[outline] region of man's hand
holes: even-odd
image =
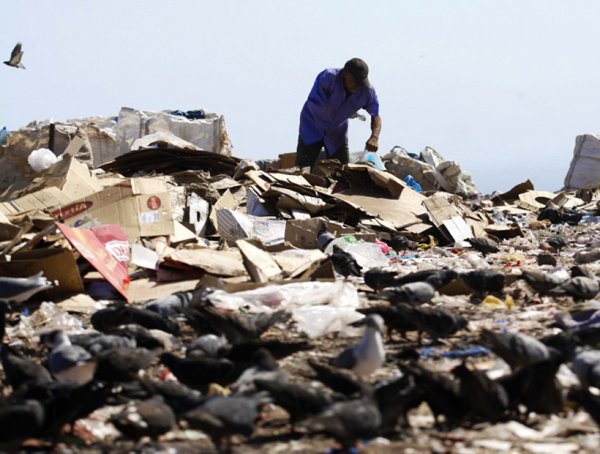
[[[376,137],[371,136],[367,141],[365,146],[366,150],[373,152],[376,152],[378,149],[378,138]]]
[[[373,151],[373,152],[378,150],[378,143],[379,135],[381,128],[381,116],[376,116],[371,118],[371,137],[367,140],[365,148],[369,151]]]

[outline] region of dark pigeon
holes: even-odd
[[[336,272],[340,274],[346,278],[351,275],[359,277],[361,274],[362,269],[356,261],[352,255],[346,252],[336,245],[333,245],[333,252],[330,258]]]

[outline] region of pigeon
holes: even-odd
[[[383,365],[385,358],[385,351],[381,335],[384,329],[384,322],[381,316],[377,314],[368,315],[364,320],[364,324],[366,328],[363,336],[359,343],[348,347],[332,360],[331,365],[345,369],[350,369],[362,377],[367,377]]]
[[[140,325],[132,324],[127,324],[125,325],[121,325],[116,328],[110,330],[109,332],[113,335],[131,339],[135,341],[135,346],[151,350],[161,349],[165,347],[163,341],[156,336],[149,330]]]
[[[364,276],[364,280],[365,284],[374,290],[378,291],[384,288],[394,285],[394,280],[398,274],[397,272],[380,268],[372,268],[365,272]]]
[[[408,427],[408,411],[419,406],[423,400],[421,393],[417,389],[413,375],[407,374],[391,381],[380,382],[375,386],[374,397],[382,418],[381,429],[383,435],[394,433],[398,424],[403,428]]]
[[[37,400],[28,400],[24,402],[10,405],[4,405],[0,407],[0,443],[13,442],[19,442],[31,438],[36,437],[44,425],[45,413],[43,406]]]
[[[334,395],[314,386],[288,382],[283,382],[279,380],[270,380],[258,378],[254,382],[258,391],[267,391],[273,400],[273,403],[281,407],[288,412],[292,426],[293,428],[297,422],[305,419],[310,416],[315,415],[323,411],[334,402]]]
[[[505,277],[503,273],[492,270],[484,269],[482,270],[476,270],[460,274],[459,277],[464,283],[476,292],[480,294],[489,293],[494,293],[498,294],[502,292],[505,284]]]
[[[541,253],[537,255],[536,260],[538,265],[544,265],[557,266],[557,259],[553,255],[545,253]]]
[[[137,378],[140,372],[150,367],[157,355],[157,351],[143,348],[119,347],[103,351],[96,356],[98,366],[95,378],[109,382],[126,382]]]
[[[137,345],[136,340],[132,338],[115,335],[96,333],[86,333],[82,334],[69,335],[70,342],[74,345],[82,347],[93,355],[97,354],[103,351],[119,347],[128,347],[135,348]]]
[[[49,369],[53,376],[60,382],[72,381],[81,385],[88,383],[93,379],[97,366],[96,362],[91,354],[82,347],[72,344],[67,334],[61,330],[55,330],[48,333],[45,333],[40,336],[41,343],[51,342],[53,346],[48,359],[48,363]]]
[[[164,403],[160,397],[154,397],[147,400],[135,402],[130,402],[125,406],[121,412],[111,416],[110,421],[119,431],[129,438],[137,440],[147,436],[155,440],[160,436],[172,430],[176,425],[176,418],[174,413],[170,407]]]
[[[327,226],[324,222],[317,234],[317,244],[322,251],[326,249],[326,248],[335,238],[335,236],[329,232],[328,233]]]
[[[346,252],[335,244],[333,247],[333,252],[330,258],[336,272],[340,274],[346,278],[351,275],[355,276],[360,277],[362,268],[356,261],[352,255]]]
[[[220,452],[229,452],[230,442],[230,437],[238,434],[247,437],[252,435],[256,421],[259,416],[259,410],[271,400],[262,396],[257,395],[250,397],[236,396],[232,397],[216,396],[209,398],[205,403],[181,416],[187,426],[206,433]]]
[[[218,336],[214,334],[207,334],[197,338],[188,345],[186,349],[186,357],[205,356],[213,358],[221,357],[231,350],[231,345],[223,335]]]
[[[569,244],[569,239],[563,234],[558,234],[552,236],[545,241],[556,251],[559,252],[565,247]]]
[[[534,412],[540,414],[552,414],[561,410],[563,402],[563,396],[556,377],[557,372],[562,360],[558,355],[552,354],[550,358],[535,362],[530,363],[518,369],[508,376],[501,377],[498,381],[506,390],[509,396],[510,408],[514,413],[521,404],[525,406],[529,412]]]
[[[388,305],[382,305],[378,306],[372,306],[358,309],[359,312],[365,315],[376,314],[380,315],[384,320],[387,330],[387,335],[388,339],[391,339],[393,332],[397,332],[405,339],[407,340],[406,333],[410,331],[418,331],[418,328],[405,317],[401,311],[394,306]]]
[[[502,332],[494,332],[484,329],[481,334],[480,343],[489,348],[500,357],[514,370],[532,363],[548,359],[551,357],[551,351],[544,343],[528,335],[520,333]]]
[[[582,387],[586,388],[592,386],[600,389],[600,350],[590,350],[584,349],[577,352],[572,359],[572,370],[577,376]]]
[[[198,323],[203,324],[208,322],[212,329],[225,336],[230,343],[234,345],[243,342],[256,340],[273,325],[288,320],[290,316],[288,312],[281,310],[270,313],[263,313],[246,315],[234,312],[221,310],[209,305],[204,305],[189,309],[183,311],[193,325]]]
[[[494,422],[502,419],[505,415],[509,405],[509,400],[507,392],[501,384],[490,379],[485,372],[478,371],[469,369],[464,363],[452,369],[452,374],[460,380],[459,394],[467,405],[472,421],[484,421]]]
[[[179,313],[179,309],[183,307],[188,307],[195,297],[195,293],[190,291],[186,292],[177,292],[164,297],[153,300],[145,304],[144,308],[157,313],[162,316],[167,317],[176,317]]]
[[[568,393],[568,399],[580,405],[592,418],[596,424],[596,425],[600,426],[600,397],[592,393],[588,390],[580,389],[571,389]]]
[[[363,381],[357,374],[350,370],[338,368],[310,358],[306,361],[315,375],[307,377],[311,379],[319,381],[335,392],[349,396],[353,396],[363,394],[369,385]]]
[[[418,243],[410,240],[402,235],[399,234],[392,236],[390,240],[385,242],[393,249],[398,252],[406,250],[412,250],[417,249]]]
[[[600,290],[600,286],[597,280],[584,276],[578,276],[568,280],[562,284],[550,290],[548,294],[552,296],[570,296],[576,299],[580,299],[585,300],[593,298],[597,295]]]
[[[522,270],[521,278],[525,280],[535,291],[542,295],[548,294],[553,289],[559,286],[565,282],[564,278],[555,274],[545,273],[541,271],[527,270]]]
[[[416,363],[409,365],[403,365],[400,367],[403,373],[412,376],[417,387],[422,393],[423,399],[428,405],[433,413],[436,425],[441,426],[441,421],[440,416],[444,416],[447,425],[453,425],[459,423],[465,415],[468,409],[460,394],[460,387],[458,382],[440,373],[435,373]]]
[[[494,241],[488,238],[482,237],[477,237],[475,238],[468,238],[466,241],[475,249],[480,252],[485,256],[488,254],[493,253],[499,252],[499,245]]]
[[[53,381],[51,374],[46,368],[30,359],[18,354],[11,348],[7,345],[1,345],[0,358],[6,381],[14,390],[26,382],[33,381],[45,384]]]
[[[574,277],[583,276],[591,278],[595,278],[595,273],[590,268],[585,265],[579,264],[581,265],[575,265],[570,269],[571,275],[571,277]]]
[[[139,382],[144,390],[146,390],[145,395],[150,396],[160,395],[166,404],[177,414],[185,413],[203,403],[204,399],[199,391],[190,388],[176,380],[153,381],[141,379]]]
[[[443,268],[445,269],[431,269],[415,271],[396,278],[394,284],[389,286],[398,287],[409,283],[418,282],[426,282],[433,286],[435,289],[439,289],[454,279],[458,278],[458,273],[452,270],[450,270]]]
[[[27,278],[0,277],[0,301],[11,303],[21,303],[26,301],[37,293],[52,288],[55,284],[52,282],[47,280],[43,275],[43,271]]]
[[[154,329],[160,330],[174,335],[178,335],[180,330],[177,322],[150,310],[129,305],[124,305],[117,307],[112,307],[96,311],[91,318],[91,322],[95,329],[102,332],[109,333],[122,325],[129,324],[136,324],[146,328],[149,330]]]
[[[257,390],[253,382],[257,379],[262,379],[274,381],[287,381],[287,377],[285,373],[279,366],[268,350],[261,348],[255,354],[253,359],[254,365],[244,371],[236,381],[230,387],[233,392],[241,395],[254,393]]]
[[[104,383],[93,380],[84,385],[80,385],[73,382],[67,382],[63,383],[56,393],[43,403],[45,410],[45,416],[44,425],[40,433],[41,436],[57,439],[66,424],[72,424],[77,420],[86,417],[97,409],[105,405],[109,397],[114,395],[119,389],[108,386]]]
[[[20,62],[24,53],[22,50],[22,45],[19,41],[13,49],[9,60],[2,63],[17,68],[26,69],[24,65]]]
[[[226,355],[227,358],[233,361],[245,361],[255,353],[258,349],[263,348],[269,351],[275,359],[279,360],[298,352],[310,350],[314,348],[312,344],[306,341],[285,341],[272,338],[264,340],[260,339],[247,341],[233,345]]]
[[[379,434],[381,423],[381,415],[377,406],[368,396],[358,399],[334,403],[321,413],[300,423],[299,426],[305,429],[310,433],[316,433],[328,435],[332,437],[342,445],[342,452],[349,452],[350,448],[360,439],[369,439],[377,437]]]
[[[426,303],[429,303],[435,294],[436,290],[432,285],[427,282],[412,282],[396,287],[390,287],[381,292],[376,295],[378,298],[386,300],[393,304],[401,303],[405,303],[418,305]]]
[[[436,308],[414,307],[406,305],[396,305],[397,311],[411,323],[416,329],[418,333],[418,342],[421,343],[421,333],[425,332],[435,341],[440,338],[447,337],[452,335],[468,326],[468,322],[465,318],[446,309],[442,308]]]
[[[238,365],[226,359],[218,359],[205,357],[185,358],[181,358],[172,353],[167,352],[162,354],[160,358],[161,363],[168,368],[179,381],[188,386],[194,389],[205,390],[209,384],[214,383],[224,386],[231,384],[240,376],[243,371],[243,366]]]

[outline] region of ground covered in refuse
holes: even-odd
[[[322,160],[312,169],[295,169],[293,153],[262,163],[234,158],[221,116],[209,114],[210,123],[171,112],[152,113],[123,108],[117,119],[87,120],[71,124],[42,124],[11,133],[0,149],[0,160],[7,169],[0,180],[0,311],[8,310],[3,349],[3,400],[0,406],[0,439],[25,438],[0,446],[0,451],[42,451],[71,452],[216,452],[210,437],[190,426],[188,413],[182,411],[167,431],[155,437],[128,438],[111,423],[132,404],[151,397],[127,386],[145,381],[156,384],[177,380],[170,352],[181,360],[194,340],[204,334],[223,334],[231,344],[245,344],[214,313],[236,315],[239,323],[257,326],[261,314],[278,320],[259,336],[262,341],[306,342],[309,347],[278,360],[287,380],[326,391],[310,364],[328,365],[331,359],[362,338],[364,313],[379,313],[384,319],[385,363],[363,379],[349,372],[361,390],[363,401],[374,408],[372,395],[387,384],[402,384],[390,406],[406,393],[418,401],[406,416],[356,444],[359,452],[519,452],[542,453],[599,452],[598,422],[600,405],[595,396],[600,385],[600,312],[598,277],[600,273],[600,190],[538,191],[528,179],[505,192],[483,196],[466,171],[428,147],[418,155],[396,147],[376,160],[354,155],[350,164]],[[135,354],[152,358],[125,380],[97,373],[92,383],[112,397],[85,416],[61,410],[62,398],[82,411],[74,397],[87,385],[64,390],[51,379],[33,400],[44,403],[44,411],[65,418],[58,428],[45,416],[25,437],[10,436],[10,413],[33,405],[12,390],[4,356],[11,352],[55,372],[48,358],[63,345],[55,340],[44,346],[39,336],[60,329],[74,339],[77,334],[127,332],[121,342],[136,339]],[[321,414],[314,414],[292,428],[285,409],[266,402],[247,437],[237,434],[230,440],[232,452],[328,452],[337,445],[333,436],[310,433]],[[511,396],[492,418],[475,405],[475,387],[456,375],[462,364],[471,375]],[[201,408],[215,396],[235,394],[235,380],[228,376],[221,387],[194,383],[205,394],[193,404]],[[517,339],[505,349],[518,360],[510,366],[488,338],[506,333]],[[441,393],[458,406],[434,413],[436,392],[426,378],[440,381]],[[400,282],[412,273],[436,269],[448,277],[418,278],[420,289]],[[365,277],[372,269],[395,275],[384,285],[367,284]],[[148,327],[152,348],[143,349],[130,324]],[[36,287],[36,296],[9,288],[20,277]],[[111,346],[104,352],[93,351],[93,362],[107,363],[120,347]],[[105,325],[91,318],[106,308],[111,315]],[[222,362],[251,368],[252,357]],[[331,398],[355,403],[360,396],[352,394]],[[42,155],[52,159],[33,165],[28,158]],[[142,316],[124,308],[144,308]],[[556,365],[546,377],[538,371]],[[352,273],[354,259],[362,270]],[[374,411],[386,410],[386,399]]]
[[[598,234],[596,225],[552,226],[533,222],[534,229],[527,229],[527,236],[501,242],[500,252],[483,257],[472,249],[442,248],[437,247],[404,252],[389,268],[397,271],[399,275],[422,269],[447,267],[458,270],[487,266],[506,274],[509,283],[497,299],[477,297],[471,294],[450,295],[452,288],[437,294],[429,304],[433,307],[444,307],[469,319],[468,329],[433,343],[425,334],[421,345],[417,343],[416,333],[409,333],[406,340],[395,334],[385,340],[387,363],[370,378],[372,382],[398,377],[398,364],[407,350],[416,349],[420,363],[439,373],[447,372],[464,360],[445,358],[444,353],[461,351],[478,344],[481,329],[518,331],[538,338],[561,331],[553,325],[555,314],[571,310],[577,302],[571,297],[556,297],[540,296],[523,281],[516,279],[523,269],[540,269],[548,272],[563,273],[575,264],[574,253],[594,242]],[[424,404],[410,411],[409,426],[396,434],[363,441],[360,452],[493,452],[497,451],[544,452],[597,452],[599,445],[598,429],[587,413],[567,401],[562,411],[552,415],[523,414],[520,419],[498,423],[484,423],[447,429],[436,428],[430,409]],[[118,432],[102,419],[107,417],[101,409],[90,417],[78,422],[75,431],[78,436],[65,437],[58,449],[67,452],[147,452],[174,449],[178,452],[213,452],[212,444],[201,433],[181,430],[171,432],[159,442],[145,440],[137,444],[120,438]],[[272,404],[264,409],[253,436],[248,439],[236,437],[233,449],[237,452],[325,452],[336,444],[333,439],[322,436],[309,437],[300,433],[291,433],[285,411]],[[294,354],[280,361],[280,365],[289,375],[290,381],[309,382],[311,373],[305,362],[308,358],[329,359],[358,338],[334,333],[310,340],[314,349]],[[557,266],[537,265],[536,257],[547,249],[544,239],[560,229],[572,242],[559,253],[551,253],[558,261]],[[466,359],[472,367],[488,372],[492,377],[509,373],[508,366],[494,354],[484,353]],[[298,330],[294,321],[272,327],[263,337],[287,340],[306,339],[306,335]],[[89,327],[89,314],[66,314],[64,320],[38,320],[40,327],[33,324],[28,327],[37,330],[72,322],[68,317],[75,317]],[[359,289],[362,306],[376,305],[382,302],[368,298],[375,293],[358,278],[352,277],[348,280]],[[563,365],[556,377],[564,389],[578,386],[578,381],[567,365]],[[18,328],[24,326],[14,325],[12,341],[25,342],[32,355],[42,361],[44,357],[34,343],[19,336]],[[180,341],[184,345],[194,339],[194,333],[182,324],[184,329]],[[157,364],[146,372],[155,378],[160,377],[165,368]],[[597,307],[593,299],[584,303],[588,307]],[[32,305],[30,318],[34,319],[37,307]],[[592,263],[588,268],[597,269]]]

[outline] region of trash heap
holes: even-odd
[[[0,441],[4,449],[47,448],[58,442],[71,448],[126,451],[141,447],[254,452],[286,449],[298,452],[322,452],[337,442],[343,449],[380,450],[573,452],[598,450],[600,367],[599,270],[599,192],[592,189],[556,192],[538,191],[529,180],[505,192],[482,197],[467,172],[428,147],[418,156],[396,147],[380,160],[361,156],[348,165],[325,160],[312,173],[291,166],[289,154],[261,165],[233,157],[223,128],[216,149],[207,149],[182,136],[197,122],[221,116],[164,112],[156,115],[124,108],[110,127],[116,140],[111,159],[103,162],[82,121],[53,127],[69,132],[60,146],[46,125],[8,134],[6,145],[0,148],[0,161],[11,164],[0,185],[0,312],[4,328],[1,358],[5,399],[0,409]]]

